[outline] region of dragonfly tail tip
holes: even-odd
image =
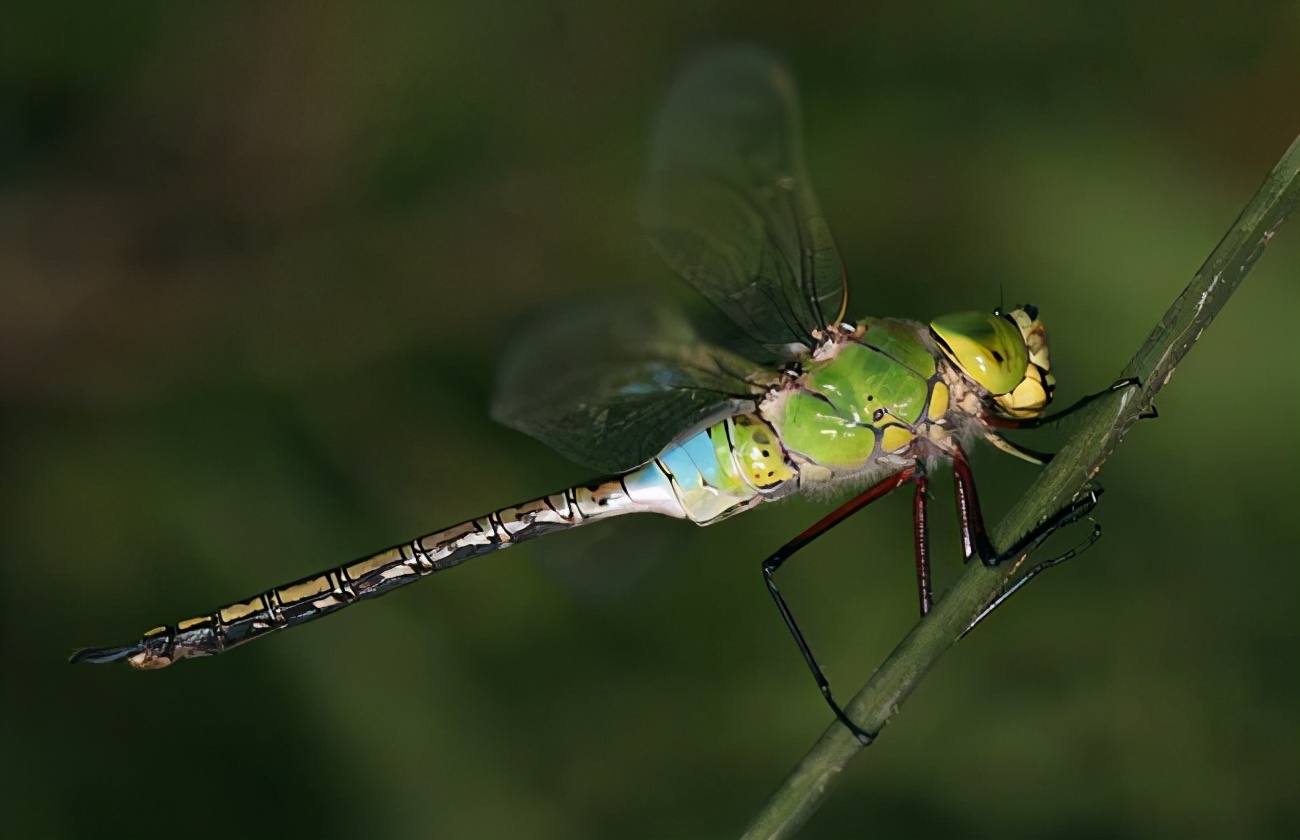
[[[126,659],[140,652],[140,645],[131,645],[127,646],[80,648],[73,652],[68,660],[69,664],[87,663],[92,664],[105,664]]]

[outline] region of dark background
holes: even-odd
[[[635,227],[635,199],[650,120],[681,56],[713,39],[753,39],[786,56],[803,93],[808,166],[853,278],[851,313],[918,317],[1027,299],[1043,308],[1064,402],[1111,382],[1300,129],[1300,7],[1296,4],[812,3],[8,3],[0,8],[0,793],[0,836],[37,837],[723,837],[735,835],[831,719],[759,583],[760,558],[829,508],[798,500],[709,527],[625,520],[500,555],[233,654],[154,673],[64,665],[73,647],[133,640],[142,631],[585,477],[585,471],[487,418],[494,364],[513,326],[538,306],[601,289],[679,289]],[[1300,617],[1296,613],[1300,226],[1293,219],[1157,401],[1162,418],[1137,427],[1104,471],[1103,542],[1035,585],[944,659],[872,749],[853,763],[806,836],[1276,837],[1300,835]],[[799,558],[783,581],[842,695],[849,696],[915,620],[906,497],[876,505]],[[975,457],[987,508],[995,518],[1031,481],[1034,468],[984,450]],[[958,569],[946,481],[935,509],[940,585]]]

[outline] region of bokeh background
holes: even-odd
[[[828,509],[798,500],[709,527],[625,520],[505,553],[229,655],[151,674],[64,665],[75,646],[131,641],[142,631],[585,477],[586,471],[488,419],[495,359],[531,309],[602,290],[682,291],[636,230],[635,200],[651,118],[681,56],[712,40],[756,40],[786,57],[803,92],[808,166],[853,278],[853,313],[916,316],[1030,299],[1047,317],[1064,402],[1110,382],[1300,129],[1300,5],[1029,3],[539,3],[5,3],[0,9],[0,783],[2,837],[723,837],[735,835],[831,719],[760,584],[759,560]],[[1139,425],[1104,470],[1103,542],[1030,589],[944,659],[806,829],[808,837],[1292,837],[1300,835],[1300,633],[1297,507],[1300,219],[1291,221],[1159,398],[1160,420]],[[850,696],[915,620],[907,497],[876,505],[802,555],[783,582],[842,696]],[[1033,467],[984,451],[975,462],[994,517],[1032,480]],[[954,525],[943,515],[934,529],[941,585],[956,573]],[[1044,431],[1026,441],[1050,449],[1060,436]]]

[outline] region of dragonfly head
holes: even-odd
[[[930,323],[931,333],[946,357],[968,377],[987,390],[997,414],[1010,418],[1038,417],[1052,399],[1056,381],[1050,372],[1050,360],[1045,331],[1035,306],[1024,305],[1009,311],[995,310],[991,313],[963,312],[941,316]]]

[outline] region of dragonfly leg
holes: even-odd
[[[987,534],[972,471],[964,451],[957,446],[952,460],[955,490],[964,559],[968,562],[977,555],[986,567],[995,567],[1006,560],[1032,551],[1058,529],[1082,519],[1094,509],[1104,488],[1093,486],[1083,494],[1040,522],[1000,552],[995,549]]]
[[[1137,377],[1126,377],[1116,381],[1101,391],[1082,397],[1073,404],[1052,415],[1037,417],[1017,419],[986,417],[985,422],[1002,428],[1017,429],[1032,429],[1057,422],[1098,400],[1109,395],[1142,384]],[[1144,419],[1157,416],[1152,407],[1143,412]]]
[[[953,460],[954,480],[963,549],[967,563],[977,554],[986,567],[993,567],[1009,559],[1030,553],[1056,531],[1085,517],[1094,509],[1103,490],[1100,486],[1092,486],[1085,493],[1040,522],[1001,552],[995,550],[986,532],[971,469],[963,451],[958,447]],[[976,616],[959,637],[963,637],[1030,580],[1043,571],[1083,552],[1099,539],[1101,531],[1100,524],[1095,524],[1092,532],[1083,542],[1061,555],[1037,564]]]
[[[921,618],[928,614],[933,605],[932,582],[928,535],[928,478],[922,464],[919,461],[912,479],[914,486],[914,532],[915,564]]]
[[[773,575],[789,558],[817,538],[864,507],[886,495],[907,481],[915,479],[916,467],[909,467],[879,482],[825,517],[784,545],[763,562],[762,571],[765,584],[825,699],[839,721],[854,734],[864,747],[874,740],[875,734],[866,731],[851,720],[833,697],[829,683],[783,596],[776,585]],[[918,576],[922,554],[918,549]],[[928,576],[928,551],[925,555],[927,580]]]
[[[972,630],[1033,578],[1043,571],[1074,557],[1091,547],[1099,539],[1101,532],[1100,525],[1094,523],[1094,529],[1084,541],[1063,554],[1037,564],[1017,580],[977,615],[958,637],[958,641],[968,635]]]
[[[1055,457],[1055,453],[1044,452],[1026,447],[999,435],[991,429],[986,428],[983,432],[985,439],[999,449],[1020,459],[1038,466],[1045,466]]]

